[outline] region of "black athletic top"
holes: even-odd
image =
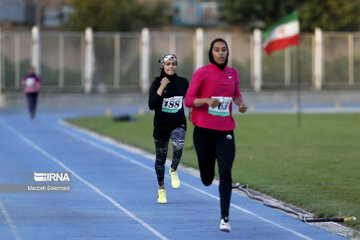
[[[155,78],[150,88],[149,92],[149,96],[148,105],[150,110],[155,110],[154,123],[154,131],[161,130],[172,130],[176,128],[181,127],[186,128],[186,117],[185,119],[183,100],[186,94],[186,92],[189,86],[187,79],[180,77],[175,74],[171,76],[167,75],[162,69],[161,75]],[[164,90],[162,96],[157,95],[157,91],[160,86],[162,78],[166,76],[170,81]]]

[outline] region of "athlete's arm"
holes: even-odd
[[[154,80],[150,88],[149,93],[148,105],[150,110],[154,110],[158,107],[161,106],[162,102],[162,97],[158,95],[157,90],[159,89],[160,85],[158,81],[156,80]]]
[[[244,113],[247,111],[247,107],[244,102],[242,98],[243,97],[239,97],[235,99],[234,102],[235,104],[239,106],[239,112]]]
[[[204,105],[205,104],[206,104],[212,107],[217,107],[220,103],[221,102],[217,99],[207,98],[196,98],[193,103],[194,107],[200,107]]]

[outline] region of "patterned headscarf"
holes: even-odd
[[[176,63],[177,65],[177,58],[175,54],[168,54],[170,53],[162,55],[158,62],[162,65],[167,61],[170,60],[174,60]]]

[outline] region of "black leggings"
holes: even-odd
[[[217,158],[220,179],[219,190],[220,198],[221,216],[225,217],[229,216],[229,211],[232,188],[232,182],[231,171],[235,156],[235,141],[233,131],[220,131],[202,128],[195,126],[194,130],[193,139],[197,155],[202,183],[207,186],[211,185],[215,175],[215,162]]]
[[[171,138],[173,150],[173,157],[171,167],[176,170],[180,162],[183,150],[186,132],[185,128],[180,127],[170,131],[165,130],[161,131],[154,131],[154,137],[156,152],[155,169],[159,186],[163,186],[164,184],[165,164],[167,156],[169,139]]]
[[[29,113],[31,114],[35,114],[37,102],[38,92],[34,92],[32,93],[26,93],[26,97],[27,97]]]

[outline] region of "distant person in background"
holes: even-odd
[[[41,88],[42,84],[41,79],[36,75],[34,67],[30,67],[29,72],[22,80],[22,84],[23,84],[27,99],[30,117],[32,120],[35,116],[37,101],[39,90]]]
[[[227,65],[229,53],[227,44],[224,39],[219,38],[212,41],[209,51],[209,64],[198,69],[193,75],[192,80],[185,98],[185,106],[192,108],[191,115],[191,120],[194,125],[193,141],[197,155],[201,179],[204,185],[208,186],[212,184],[215,174],[215,163],[217,159],[220,180],[219,187],[221,215],[220,228],[221,231],[230,232],[231,228],[229,222],[229,211],[232,188],[232,180],[231,173],[235,155],[235,141],[234,136],[235,122],[232,116],[232,102],[239,106],[239,112],[246,113],[247,107],[244,103],[240,92],[239,75],[237,71]]]
[[[173,188],[180,188],[180,181],[176,171],[181,159],[186,133],[186,120],[184,112],[183,100],[189,85],[187,79],[179,76],[175,73],[177,65],[177,57],[173,54],[165,54],[160,59],[161,69],[160,76],[156,77],[151,86],[149,92],[149,97],[148,104],[150,110],[155,110],[153,135],[156,151],[155,169],[159,186],[158,191],[158,197],[157,201],[162,204],[167,203],[167,200],[164,183],[165,165],[167,156],[169,139],[171,139],[173,150],[173,155],[171,167],[169,171],[171,176],[171,184]]]

